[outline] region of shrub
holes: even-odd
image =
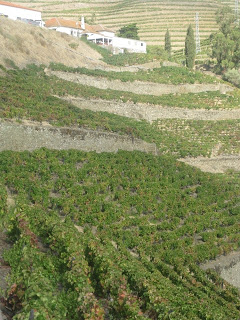
[[[228,81],[238,87],[240,87],[240,71],[235,69],[230,69],[232,70],[228,70],[223,76],[223,79]]]
[[[74,42],[70,43],[69,44],[69,45],[71,48],[76,50],[78,48],[79,44]]]

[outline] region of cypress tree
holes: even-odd
[[[191,24],[190,24],[187,30],[187,33],[185,41],[185,50],[186,66],[191,69],[193,69],[195,61],[196,50],[196,46],[194,36],[194,32],[192,27]]]
[[[169,31],[167,28],[167,31],[165,35],[165,50],[168,54],[170,57],[171,53],[171,40]]]

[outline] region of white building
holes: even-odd
[[[43,22],[41,16],[41,12],[37,10],[29,8],[24,7],[17,4],[12,3],[3,1],[0,1],[0,16],[4,16],[13,20],[21,20],[27,22],[31,24],[35,24],[41,26],[43,26]]]
[[[76,37],[81,37],[83,33],[84,30],[81,25],[82,23],[79,21],[67,20],[59,18],[53,18],[47,21],[46,20],[45,27],[47,27],[49,29],[55,30],[59,32],[65,33]]]
[[[143,41],[124,38],[116,37],[114,31],[106,28],[101,25],[92,25],[86,24],[82,16],[81,22],[79,21],[67,20],[59,18],[53,18],[47,21],[45,25],[47,28],[51,29],[71,35],[77,37],[86,36],[88,40],[93,42],[99,45],[103,45],[112,49],[113,53],[122,52],[126,50],[130,52],[146,53],[146,43]]]

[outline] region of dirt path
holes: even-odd
[[[119,135],[114,133],[80,128],[70,128],[66,127],[60,128],[42,124],[37,122],[18,124],[16,122],[0,120],[0,151],[7,150],[22,151],[27,150],[31,151],[43,147],[60,150],[75,149],[86,151],[107,152],[116,152],[121,149],[122,150],[132,151],[136,150],[156,154],[158,153],[155,143],[148,143],[140,139],[137,139],[127,135]]]
[[[227,171],[228,170],[233,170],[240,171],[240,154],[238,155],[228,155],[216,156],[209,158],[205,157],[189,158],[182,158],[178,160],[182,162],[183,162],[200,169],[204,172],[217,173],[223,173]]]
[[[219,91],[223,93],[233,91],[233,87],[223,84],[182,84],[178,85],[164,84],[160,84],[156,83],[139,81],[129,82],[123,82],[119,80],[109,80],[105,78],[90,76],[74,73],[46,70],[46,75],[54,75],[62,79],[73,82],[81,84],[95,87],[101,89],[109,89],[123,91],[131,92],[137,94],[142,94],[159,96],[164,94],[189,93],[197,93],[209,91]]]
[[[235,251],[237,252],[232,252],[229,254],[220,256],[214,260],[212,260],[200,265],[200,266],[203,270],[212,269],[219,273],[222,278],[240,290],[240,251]]]
[[[139,120],[144,119],[151,123],[153,121],[159,119],[177,119],[200,120],[211,120],[209,121],[223,120],[240,119],[240,109],[226,110],[189,109],[173,107],[163,107],[159,105],[155,105],[136,103],[125,103],[118,101],[94,100],[88,100],[81,98],[69,96],[64,98],[58,97],[70,102],[77,107],[81,109],[88,109],[94,111],[104,111],[127,117],[132,118]]]

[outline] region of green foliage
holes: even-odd
[[[8,232],[12,235],[13,247],[4,257],[12,269],[9,292],[12,296],[11,305],[16,313],[14,319],[28,319],[32,309],[36,319],[74,319],[102,320],[107,317],[111,319],[166,319],[170,313],[172,319],[230,319],[237,320],[239,316],[239,293],[214,273],[207,273],[198,268],[198,263],[239,247],[239,213],[236,209],[239,204],[239,176],[206,174],[183,164],[168,156],[157,157],[139,152],[119,152],[115,154],[97,154],[93,152],[87,153],[74,150],[58,151],[42,149],[31,152],[1,152],[0,161],[1,177],[6,187],[16,193],[16,204],[14,214],[4,209],[4,215]],[[201,239],[201,243],[194,243],[196,238]]]
[[[232,10],[228,6],[218,10],[216,20],[220,27],[220,32],[217,33],[211,36],[212,44],[212,57],[217,59],[217,71],[221,71],[238,67],[240,62],[239,55],[240,57],[240,26],[233,26],[234,19],[234,15]]]
[[[85,110],[80,110],[52,95],[78,95],[86,98],[100,98],[197,108],[208,108],[239,107],[240,91],[236,89],[231,95],[223,95],[217,92],[156,97],[133,94],[111,90],[101,90],[46,76],[43,67],[30,66],[26,69],[7,71],[7,76],[0,78],[0,118],[7,118],[49,121],[52,125],[83,126],[128,134],[156,143],[161,153],[159,157],[139,152],[98,153],[73,150],[61,151],[42,149],[31,152],[19,152],[5,151],[0,153],[0,213],[13,247],[3,256],[12,268],[7,297],[15,319],[24,320],[33,315],[36,320],[71,319],[101,320],[106,319],[173,319],[208,319],[237,320],[239,316],[239,293],[215,273],[201,271],[199,263],[240,248],[239,224],[239,199],[240,195],[239,174],[229,172],[225,175],[203,173],[176,160],[180,156],[210,155],[212,148],[220,141],[222,153],[239,153],[239,120],[217,122],[161,119],[151,125],[144,121],[136,121],[102,112],[96,113]],[[204,76],[184,68],[158,68],[148,72],[124,73],[106,72],[81,68],[72,69],[59,65],[51,65],[53,69],[88,74],[110,79],[155,81],[169,83],[190,83],[206,81]],[[14,194],[15,205],[10,209],[7,205],[8,193]]]
[[[234,41],[227,37],[222,33],[218,33],[213,37],[212,46],[212,57],[217,59],[217,65],[221,67],[221,69],[233,68],[234,64],[232,61],[232,52],[233,54],[235,44]]]
[[[220,145],[219,154],[238,154],[240,151],[240,142],[238,138],[238,133],[240,129],[240,120],[209,121],[193,120],[169,119],[166,120],[162,119],[158,120],[154,121],[154,125],[161,135],[161,142],[163,153],[171,153],[184,157],[188,156],[195,157],[201,155],[209,157],[211,155],[212,151],[216,145]]]
[[[228,70],[224,73],[223,78],[236,86],[240,88],[240,71],[239,71],[235,69],[231,69],[233,70]]]
[[[168,54],[170,57],[171,53],[171,40],[169,31],[167,28],[167,31],[165,35],[165,50]]]
[[[219,8],[216,13],[216,21],[219,26],[221,32],[226,36],[230,33],[233,26],[234,20],[234,14],[232,9],[228,6],[224,6],[224,7]]]
[[[196,46],[194,38],[194,32],[192,27],[191,24],[190,24],[187,30],[187,33],[185,41],[185,51],[186,65],[189,69],[193,69],[195,61],[196,50]]]
[[[139,40],[138,32],[138,28],[136,23],[132,23],[128,25],[123,27],[120,30],[119,28],[118,35],[119,37],[133,39]]]
[[[83,74],[100,77],[106,78],[110,80],[114,80],[118,79],[124,82],[129,81],[146,81],[164,84],[178,84],[191,83],[189,84],[198,83],[216,83],[217,80],[214,78],[197,71],[194,72],[184,67],[165,67],[155,68],[152,70],[139,70],[138,72],[122,71],[124,72],[105,71],[98,69],[93,70],[79,67],[76,68],[68,67],[62,64],[51,63],[50,68],[55,71],[61,71],[78,73]]]
[[[71,48],[76,50],[78,48],[79,44],[80,43],[72,42],[70,43],[69,44],[69,45]]]
[[[103,58],[103,61],[107,63],[108,64],[118,66],[129,66],[138,64],[142,64],[154,61],[164,61],[168,59],[168,56],[162,46],[152,45],[148,45],[147,48],[147,53],[131,53],[127,52],[123,54],[114,55],[108,50],[94,43],[87,40],[85,40],[87,39],[83,37],[82,36],[81,41],[83,41],[92,48],[101,54]]]

